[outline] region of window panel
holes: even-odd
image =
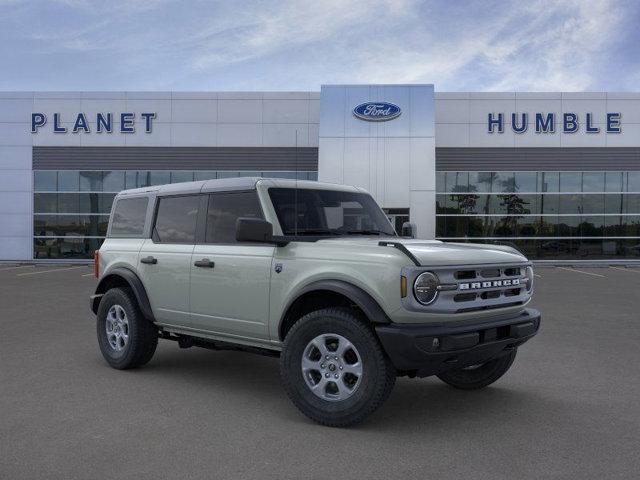
[[[627,173],[627,187],[626,191],[631,192],[640,192],[640,171],[631,171]]]
[[[63,238],[34,238],[34,259],[89,259],[93,257],[93,252],[100,247],[104,239]]]
[[[580,224],[580,235],[584,237],[600,237],[603,235],[604,227],[604,216],[582,216]]]
[[[604,213],[624,213],[624,209],[623,194],[605,194],[604,197]]]
[[[436,238],[443,237],[447,236],[446,235],[446,223],[447,217],[441,216],[443,217],[436,217]]]
[[[559,242],[555,240],[538,240],[535,245],[536,251],[536,258],[547,259],[559,258]]]
[[[442,192],[446,192],[445,188],[446,176],[446,172],[443,172],[440,171],[436,172],[436,192],[440,193]]]
[[[605,172],[605,190],[603,191],[610,192],[623,192],[623,182],[622,184],[623,176],[623,172]]]
[[[460,213],[473,214],[481,214],[485,212],[484,208],[485,208],[483,204],[487,199],[482,196],[478,195],[457,195],[458,200],[457,205],[459,209]]]
[[[538,235],[542,237],[549,237],[558,236],[559,228],[559,217],[555,215],[550,216],[544,216],[540,217],[540,224],[538,228]]]
[[[160,185],[169,184],[171,180],[170,179],[170,171],[149,171],[149,185]]]
[[[580,224],[583,218],[579,216],[562,216],[558,218],[558,235],[562,237],[572,237],[580,235]]]
[[[582,172],[560,172],[560,192],[582,192]]]
[[[526,217],[516,217],[516,236],[521,237],[532,237],[537,236],[540,223],[540,217],[534,216],[530,216]]]
[[[61,193],[57,194],[58,200],[58,204],[57,213],[83,213],[80,209],[80,194],[76,193]],[[90,194],[82,194],[83,197]]]
[[[57,191],[57,171],[40,171],[36,170],[34,173],[34,191]]]
[[[195,243],[196,225],[200,195],[187,195],[189,196],[166,197],[160,198],[158,206],[157,216],[154,231],[154,241],[161,243]]]
[[[603,192],[605,188],[605,176],[604,172],[583,172],[582,185],[582,192]]]
[[[514,172],[495,172],[492,185],[492,192],[516,192],[516,186]]]
[[[191,171],[170,171],[170,183],[190,182],[194,180],[194,173]]]
[[[559,214],[577,214],[581,213],[582,203],[582,194],[566,194],[564,195],[559,195]]]
[[[605,236],[625,236],[625,226],[624,219],[627,217],[619,216],[605,216],[604,222],[605,222],[603,234]]]
[[[624,236],[635,236],[640,237],[640,216],[623,216],[624,228]]]
[[[468,172],[447,172],[446,179],[446,192],[468,192],[469,176]]]
[[[468,192],[491,192],[491,186],[493,175],[491,172],[469,172],[469,185]]]
[[[623,213],[630,213],[628,214],[640,213],[640,194],[624,194],[623,197]]]
[[[143,234],[148,204],[148,197],[140,197],[138,198],[123,198],[119,199],[115,207],[110,235],[115,237],[122,236],[128,237],[133,236],[139,236]]]
[[[258,218],[262,218],[262,212],[256,192],[251,192],[223,193],[210,195],[207,215],[206,234],[205,238],[207,243],[236,243],[236,222],[239,217]]]
[[[559,172],[540,172],[538,176],[538,183],[539,181],[538,191],[543,192],[559,192]]]
[[[443,214],[447,213],[447,207],[446,209],[447,199],[448,195],[444,194],[437,194],[436,197],[436,213],[439,214]]]
[[[509,237],[516,236],[517,224],[517,217],[494,217],[495,223],[494,231],[492,236]]]
[[[481,237],[485,235],[484,218],[482,217],[467,217],[467,235],[470,237]]]
[[[75,212],[84,213],[100,213],[100,194],[96,193],[83,193],[78,195],[79,207]]]
[[[538,190],[537,182],[538,172],[515,172],[515,187],[514,192],[537,192]]]
[[[115,192],[117,193],[125,189],[125,171],[104,171],[103,174],[103,192]]]
[[[58,194],[54,193],[34,193],[34,213],[58,213]]]
[[[217,179],[217,172],[215,171],[195,171],[194,174],[194,180],[198,181],[203,180]]]
[[[582,209],[581,213],[586,214],[599,213],[603,213],[605,208],[604,201],[605,203],[605,195],[601,194],[582,194]]]
[[[58,191],[62,191],[77,192],[79,189],[79,171],[58,171]]]
[[[602,239],[594,240],[582,239],[577,241],[576,242],[576,246],[574,256],[578,259],[593,259],[602,258]]]
[[[80,185],[79,190],[84,191],[101,192],[103,189],[103,172],[99,171],[80,171],[79,174],[79,183]]]
[[[238,177],[239,175],[237,171],[218,171],[217,178],[221,179],[222,178],[231,178]]]
[[[540,196],[540,210],[542,214],[555,214],[559,213],[560,205],[560,195],[556,194],[544,194]]]
[[[629,258],[640,258],[640,239],[630,239],[628,240],[617,240],[617,253],[620,257]]]

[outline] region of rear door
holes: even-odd
[[[237,336],[268,339],[269,287],[274,246],[260,243],[238,243],[235,238],[236,219],[240,217],[264,218],[256,192],[257,191],[222,192],[209,194],[203,242],[194,247],[191,264],[191,319],[193,327],[232,338]]]
[[[160,323],[181,326],[189,326],[189,298],[191,259],[195,243],[200,195],[193,194],[189,195],[165,196],[158,198],[151,238],[145,240],[138,258],[138,270],[148,295],[155,318]]]

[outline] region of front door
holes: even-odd
[[[256,191],[214,193],[209,195],[204,242],[195,246],[191,260],[191,321],[194,328],[232,338],[237,336],[268,339],[269,303],[269,288],[274,246],[258,243],[238,243],[235,239],[236,220],[240,217],[263,218]]]
[[[159,197],[152,239],[145,240],[138,258],[138,272],[147,292],[155,318],[160,323],[169,325],[188,326],[190,317],[189,308],[189,297],[191,262],[196,236],[196,226],[200,199],[199,195]]]

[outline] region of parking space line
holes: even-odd
[[[593,276],[604,278],[606,278],[606,276],[604,275],[588,272],[583,271],[566,267],[556,267],[563,270],[575,272]]]
[[[93,273],[89,273],[87,274],[83,274],[82,277],[93,276],[95,275]]]
[[[35,268],[35,266],[33,265],[23,265],[21,266],[16,266],[5,268],[0,268],[0,271],[14,270],[17,269],[27,268],[32,267],[30,268]]]
[[[626,268],[617,267],[613,266],[610,266],[609,268],[622,271],[629,272],[633,273],[640,274],[640,269]]]
[[[17,274],[17,276],[24,276],[40,274],[55,272],[73,270],[82,268],[86,268],[86,266],[76,266],[78,267],[60,268],[49,270],[37,271],[33,272],[21,273]]]

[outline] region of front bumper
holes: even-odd
[[[539,330],[541,315],[536,309],[526,309],[517,315],[507,318],[495,319],[456,327],[397,324],[379,325],[375,327],[378,336],[387,354],[396,368],[401,373],[423,377],[482,363],[509,352],[534,336]]]

